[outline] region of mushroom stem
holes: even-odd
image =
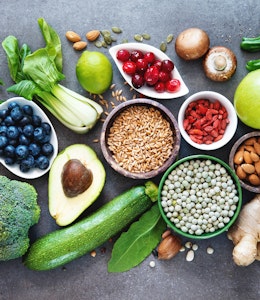
[[[227,60],[225,56],[221,55],[219,55],[215,57],[214,62],[214,68],[218,71],[222,71],[226,68],[227,64]]]

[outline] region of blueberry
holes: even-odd
[[[41,150],[41,148],[38,144],[34,143],[32,143],[28,146],[29,154],[30,154],[34,156],[35,157],[36,157],[40,154]]]
[[[52,144],[50,143],[47,143],[43,144],[42,148],[42,152],[44,155],[49,156],[53,153],[54,149]]]
[[[20,107],[18,103],[14,101],[13,101],[9,103],[8,106],[9,111],[10,111],[15,107]]]
[[[29,125],[25,125],[23,128],[23,133],[25,136],[31,138],[29,137],[33,137],[34,131],[34,126],[31,124],[27,124]]]
[[[32,118],[32,125],[36,127],[41,126],[41,124],[42,120],[40,116],[36,115],[33,115]]]
[[[0,136],[0,148],[2,149],[8,145],[8,140],[6,136]]]
[[[30,170],[30,169],[34,167],[34,165],[35,161],[33,156],[32,155],[28,155],[28,156],[20,161],[20,169],[22,172],[26,172]]]
[[[7,145],[4,149],[4,152],[7,158],[8,157],[14,158],[15,156],[15,147],[11,145]]]
[[[7,126],[15,125],[15,123],[11,116],[9,114],[4,120],[4,124]]]
[[[15,147],[16,147],[19,143],[18,139],[9,139],[9,145],[11,145]]]
[[[50,163],[48,158],[46,156],[42,155],[40,156],[36,159],[36,165],[39,169],[44,170],[48,168],[49,167],[49,163]]]
[[[44,129],[41,127],[36,127],[33,134],[34,138],[35,141],[38,142],[42,142],[44,139],[46,135]]]
[[[47,135],[51,134],[51,128],[50,124],[46,122],[42,122],[41,125],[41,127],[45,130],[46,134],[49,134]]]
[[[23,127],[26,125],[31,124],[32,120],[33,119],[29,116],[23,116],[23,118],[19,121],[19,125]]]
[[[29,153],[28,147],[25,145],[18,145],[15,149],[15,153],[17,158],[19,159],[23,159],[27,157]]]
[[[20,134],[19,139],[19,143],[22,145],[27,145],[27,147],[30,143],[30,139],[23,134]]]
[[[10,115],[15,122],[16,122],[20,121],[23,117],[24,116],[22,111],[20,107],[18,106],[16,106],[11,110]]]
[[[8,116],[9,112],[9,110],[7,109],[4,109],[0,110],[0,119],[4,119]]]
[[[7,129],[7,137],[11,139],[17,139],[20,133],[17,127],[12,125],[13,126],[9,126]]]
[[[1,127],[0,125],[0,135],[6,136],[7,130],[7,126],[6,125],[2,125]]]
[[[5,163],[8,165],[12,165],[16,163],[14,162],[16,162],[14,158],[10,157],[6,157],[5,159]]]
[[[33,114],[33,108],[29,105],[24,105],[22,108],[23,112],[27,115],[32,116]]]

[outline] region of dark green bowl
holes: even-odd
[[[241,209],[242,203],[242,190],[238,179],[234,171],[223,161],[215,157],[207,155],[193,155],[181,159],[176,162],[170,166],[164,174],[160,182],[159,187],[158,205],[162,216],[165,221],[170,228],[177,233],[187,238],[196,239],[206,239],[214,237],[228,230],[229,227],[234,223],[238,216]],[[238,201],[236,204],[236,209],[233,216],[231,217],[229,222],[225,224],[223,228],[218,229],[213,232],[205,232],[200,235],[192,234],[182,231],[180,228],[176,227],[174,223],[167,217],[161,204],[161,193],[163,189],[166,180],[171,172],[178,166],[183,163],[187,161],[194,160],[198,160],[196,159],[203,160],[210,160],[216,163],[220,164],[225,168],[232,178],[237,190]]]

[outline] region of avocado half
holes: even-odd
[[[49,200],[49,210],[50,214],[55,220],[58,225],[63,226],[69,225],[71,223],[87,208],[98,198],[104,186],[106,177],[105,169],[103,165],[92,148],[84,144],[74,144],[69,146],[59,153],[52,164],[49,174],[48,194]],[[87,174],[91,173],[91,182],[88,181],[85,191],[80,191],[79,194],[66,193],[66,188],[64,188],[65,182],[70,183],[75,186],[79,183],[82,187],[81,181],[86,180],[80,175],[76,173],[78,168],[80,174],[84,172],[81,171],[83,165],[88,171]],[[75,162],[75,160],[80,167],[72,168],[68,162]],[[63,180],[66,179],[71,176],[71,180]]]

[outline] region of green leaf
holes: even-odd
[[[133,223],[130,227],[127,232],[122,233],[115,243],[112,252],[111,258],[108,263],[108,272],[123,272],[127,271],[141,263],[147,256],[149,256],[153,249],[157,246],[161,239],[161,236],[166,227],[164,220],[162,218],[157,204],[154,204],[150,210],[143,214],[139,220]]]

